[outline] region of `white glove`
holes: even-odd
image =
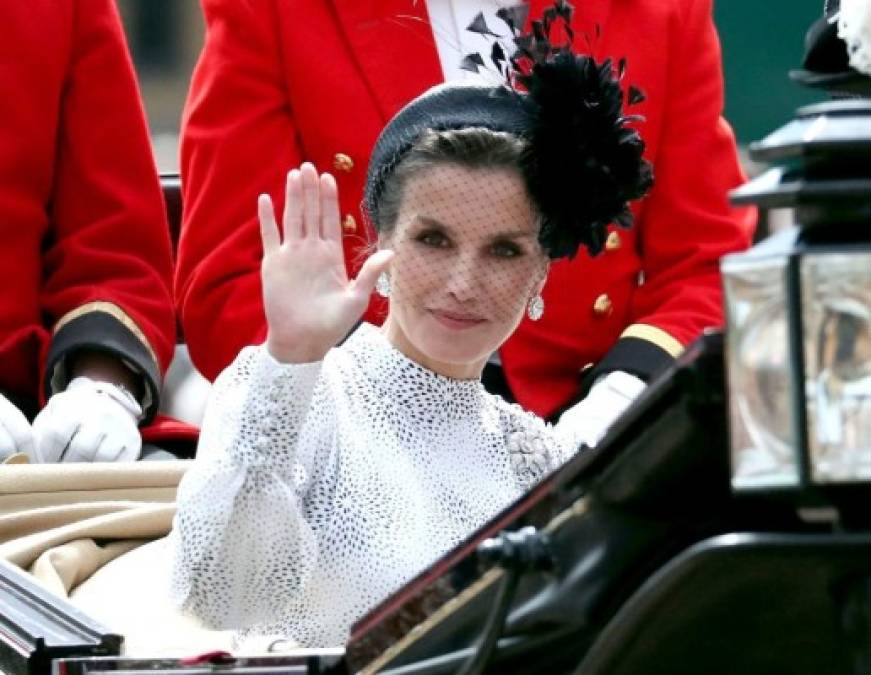
[[[139,458],[141,450],[141,438],[137,424],[142,414],[141,407],[130,393],[112,384],[76,376],[64,391],[53,395],[33,422],[33,433],[36,445],[34,461],[47,463],[68,462],[133,461]]]
[[[34,455],[34,443],[31,425],[21,411],[5,397],[0,394],[0,462],[17,453],[23,453],[32,459]]]
[[[593,448],[599,442],[613,423],[645,389],[646,383],[637,377],[622,371],[613,371],[598,379],[586,397],[568,410],[560,417],[558,425],[560,429],[570,433],[576,441]]]

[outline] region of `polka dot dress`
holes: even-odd
[[[431,372],[396,351],[376,327],[363,323],[345,344],[330,351],[321,363],[279,364],[262,346],[246,348],[215,383],[203,425],[197,460],[178,488],[178,510],[170,540],[173,548],[173,594],[180,606],[217,628],[240,630],[241,640],[259,636],[289,637],[303,646],[320,647],[344,644],[354,621],[473,532],[573,454],[578,445],[572,434],[485,392],[478,380],[454,380]]]

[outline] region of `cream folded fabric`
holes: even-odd
[[[65,464],[59,465],[5,464],[0,467],[0,557],[29,571],[44,587],[62,597],[68,597],[79,608],[125,638],[124,654],[143,656],[164,656],[190,654],[217,649],[231,650],[232,634],[228,631],[211,631],[175,610],[168,593],[169,571],[164,537],[170,530],[175,510],[175,494],[178,483],[190,464],[190,460],[115,464]]]
[[[125,637],[124,654],[136,656],[176,656],[196,654],[216,650],[233,651],[233,631],[215,631],[204,628],[198,621],[179,612],[172,603],[169,592],[170,557],[165,538],[146,543],[110,562],[70,593],[73,603],[92,617]]]
[[[148,540],[163,536],[169,532],[175,510],[175,504],[142,504],[135,508],[127,508],[32,533],[0,544],[0,557],[23,568],[29,568],[38,557],[50,549],[81,539],[92,539],[102,541],[114,541],[135,539]]]
[[[191,464],[191,460],[157,462],[50,464],[5,464],[0,467],[0,516],[50,506],[65,506],[93,502],[118,501],[153,502],[173,502],[178,483]],[[0,524],[0,541],[5,531]]]
[[[51,590],[64,595],[109,561],[145,541],[161,537],[169,532],[175,510],[174,500],[178,483],[191,461],[168,461],[113,464],[69,464],[51,465],[17,464],[0,466],[0,557],[31,572]]]
[[[129,540],[114,542],[99,547],[93,539],[79,539],[47,550],[40,555],[30,567],[30,572],[49,590],[63,597],[67,596],[72,588],[77,586],[90,577],[110,561],[126,553],[143,544],[144,540]]]

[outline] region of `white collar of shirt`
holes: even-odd
[[[509,35],[508,27],[495,15],[500,8],[519,4],[519,0],[426,0],[427,8],[445,81],[479,82],[493,85],[499,83],[500,77],[493,71],[480,76],[461,69],[460,64],[464,56],[478,51],[487,60],[492,45],[492,40],[465,30],[478,13],[483,12],[485,20],[490,30],[499,35]]]

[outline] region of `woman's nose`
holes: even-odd
[[[464,256],[459,256],[450,270],[445,285],[447,292],[461,302],[468,302],[477,296],[481,282],[479,266],[471,259]]]

